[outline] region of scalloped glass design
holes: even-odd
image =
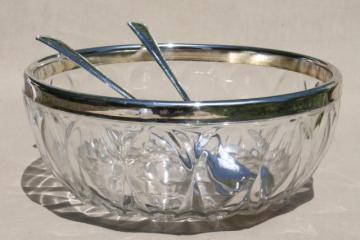
[[[339,104],[335,102],[321,109],[296,115],[259,121],[233,122],[211,124],[145,123],[103,119],[73,114],[56,110],[40,105],[25,97],[25,101],[28,113],[42,157],[56,176],[82,201],[104,206],[112,211],[116,211],[124,219],[141,219],[148,218],[157,220],[176,221],[186,219],[199,220],[220,218],[236,214],[253,214],[258,213],[293,194],[309,180],[326,150],[334,130]]]

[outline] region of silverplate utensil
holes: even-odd
[[[119,86],[114,82],[97,69],[94,65],[83,56],[79,53],[74,50],[62,41],[48,36],[37,36],[36,39],[37,40],[56,50],[61,54],[68,58],[68,59],[72,61],[104,83],[109,87],[114,90],[125,98],[134,99],[135,97],[133,96],[124,89]]]
[[[174,86],[184,101],[191,101],[188,95],[180,84],[171,70],[165,59],[162,55],[161,51],[158,45],[150,33],[147,27],[141,23],[133,22],[129,21],[128,25],[137,36],[144,45],[163,71]]]

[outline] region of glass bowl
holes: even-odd
[[[216,220],[236,214],[251,215],[260,213],[266,209],[288,198],[309,181],[329,145],[337,120],[341,90],[341,77],[335,66],[309,56],[275,50],[236,46],[189,44],[160,44],[164,54],[192,101],[183,102],[149,54],[140,45],[123,45],[93,48],[80,50],[91,62],[135,96],[137,100],[121,98],[114,92],[63,57],[54,55],[42,59],[29,66],[25,72],[24,100],[41,156],[56,177],[84,202],[104,206],[118,214],[122,220],[134,220],[149,219],[157,221]]]

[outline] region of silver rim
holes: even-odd
[[[338,70],[332,65],[316,58],[294,53],[275,50],[249,47],[220,45],[188,44],[159,44],[166,58],[173,60],[209,61],[248,64],[275,67],[305,74],[316,78],[323,82],[320,86],[306,90],[288,94],[268,97],[219,101],[194,101],[190,102],[174,101],[156,101],[133,99],[127,99],[83,94],[54,87],[45,83],[43,79],[62,72],[77,68],[73,63],[54,55],[39,60],[28,67],[25,72],[25,85],[24,92],[25,96],[40,104],[63,111],[106,118],[136,121],[179,122],[193,122],[200,123],[230,121],[245,121],[271,118],[301,113],[323,107],[339,99],[341,94],[341,76]],[[148,53],[138,45],[119,45],[78,50],[93,63],[98,65],[114,63],[152,60]]]

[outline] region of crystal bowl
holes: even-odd
[[[152,219],[156,221],[215,220],[236,214],[250,215],[260,213],[266,209],[288,198],[309,181],[329,145],[337,120],[341,90],[341,75],[335,67],[319,59],[299,54],[276,50],[236,46],[189,44],[161,44],[164,55],[193,101],[183,102],[147,52],[140,45],[119,45],[78,50],[115,81],[138,99],[124,99],[62,56],[54,55],[39,60],[26,68],[24,94],[25,104],[41,156],[56,177],[82,201],[103,206],[117,213],[122,220]]]

